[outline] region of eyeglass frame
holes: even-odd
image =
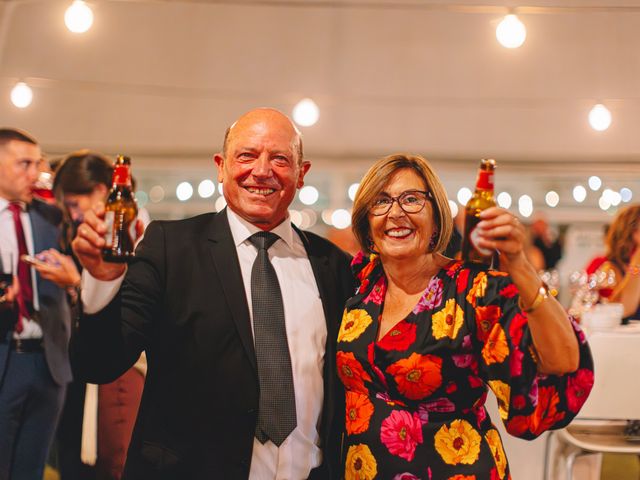
[[[375,204],[371,205],[368,209],[369,213],[374,216],[382,216],[388,214],[393,206],[394,202],[397,202],[402,211],[408,214],[417,214],[423,210],[427,202],[433,199],[432,193],[428,191],[414,190],[407,190],[396,196],[391,196],[387,194],[383,194],[391,201],[388,206],[388,207],[384,212],[380,213],[374,213],[373,211]],[[425,195],[425,200],[418,210],[414,211],[407,211],[403,206],[400,200],[402,197],[408,194],[415,194],[418,193]],[[376,202],[380,196],[379,194],[376,198]]]

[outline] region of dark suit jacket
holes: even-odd
[[[248,477],[258,408],[259,385],[250,319],[240,268],[225,210],[218,214],[207,214],[181,221],[152,223],[148,228],[116,298],[98,314],[84,316],[72,341],[72,361],[75,372],[87,380],[99,383],[110,382],[126,371],[145,349],[148,362],[148,373],[139,413],[127,459],[125,479],[199,479],[212,478],[239,479]],[[353,293],[353,281],[349,266],[350,258],[329,241],[311,233],[299,232],[306,248],[323,303],[328,332],[324,365],[325,397],[320,430],[325,461],[311,478],[338,478],[340,437],[344,420],[344,396],[335,371],[335,343],[345,300]]]
[[[66,385],[71,379],[71,372],[68,355],[68,347],[70,332],[70,321],[71,317],[65,292],[53,283],[43,279],[36,272],[39,307],[39,318],[44,337],[45,356],[49,370],[55,382],[61,386]],[[28,207],[28,212],[31,223],[34,249],[35,253],[51,248],[59,248],[59,224],[61,220],[61,215],[58,209],[35,199]],[[15,314],[4,313],[0,322],[0,335],[7,339],[12,336],[15,319]],[[0,343],[0,387],[6,370],[9,350],[6,343]]]

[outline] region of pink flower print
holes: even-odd
[[[473,355],[469,354],[461,354],[459,355],[454,355],[453,354],[452,359],[456,367],[461,368],[465,368],[469,367],[472,363],[474,358]]]
[[[455,404],[450,400],[448,398],[442,397],[430,401],[424,402],[419,405],[419,410],[425,410],[429,412],[449,413],[455,411]]]
[[[417,305],[414,307],[413,311],[414,315],[427,310],[432,310],[440,306],[442,302],[443,284],[441,279],[433,277],[429,283],[423,295]]]
[[[391,454],[401,457],[408,461],[412,461],[414,457],[416,446],[423,443],[422,424],[417,413],[411,414],[405,411],[395,410],[382,422],[380,437],[381,441],[387,448]]]
[[[522,375],[522,364],[524,356],[523,352],[519,350],[520,349],[515,345],[511,353],[509,361],[510,365],[510,373],[512,377],[516,377]]]
[[[384,277],[381,277],[376,284],[367,297],[362,301],[365,303],[373,303],[379,306],[383,301],[385,293],[385,288]]]
[[[404,473],[398,474],[393,477],[393,480],[420,480],[420,478],[410,473],[406,472]]]
[[[468,334],[464,336],[461,346],[461,350],[464,351],[471,351],[472,347],[471,340],[471,336],[472,335]]]

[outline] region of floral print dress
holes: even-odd
[[[561,376],[537,374],[536,354],[527,324],[527,316],[518,308],[518,290],[507,274],[476,265],[453,261],[433,277],[414,310],[378,341],[377,337],[387,283],[378,256],[358,254],[351,265],[360,282],[357,293],[347,303],[338,338],[337,364],[338,374],[346,390],[346,432],[343,453],[346,479],[366,480],[375,478],[389,480],[433,479],[470,480],[510,478],[508,465],[499,434],[489,418],[484,405],[489,387],[496,395],[502,420],[510,434],[531,440],[546,430],[565,427],[584,404],[593,384],[593,365],[588,345],[578,326],[571,319],[580,347],[580,364],[577,372]]]

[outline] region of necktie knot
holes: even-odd
[[[18,202],[10,202],[8,206],[8,208],[14,216],[18,215],[21,213],[22,209],[22,205]]]
[[[266,231],[262,231],[252,235],[249,239],[252,244],[259,250],[268,250],[280,237],[276,234]]]

